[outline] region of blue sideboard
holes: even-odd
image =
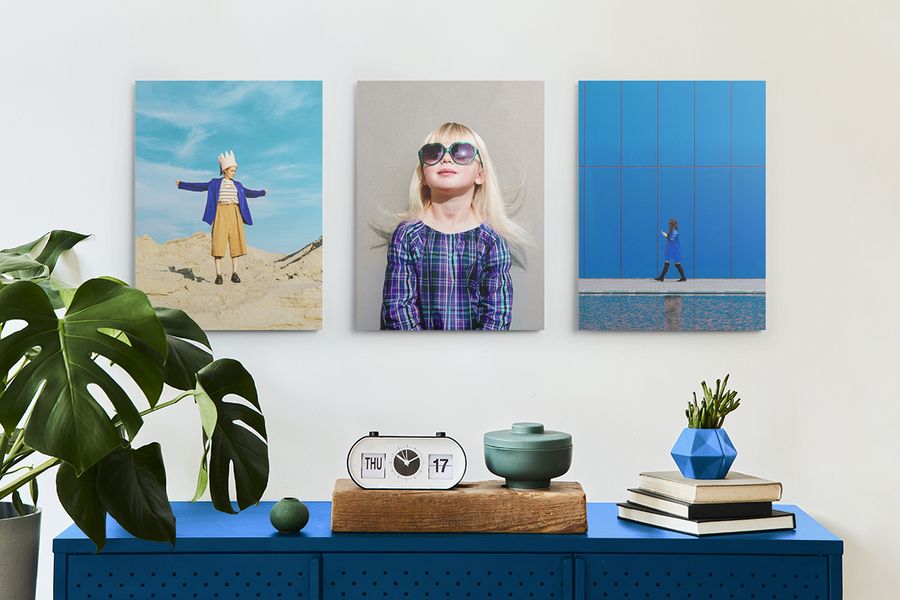
[[[843,542],[794,505],[777,507],[797,513],[797,530],[698,538],[617,519],[615,503],[588,503],[588,534],[335,534],[330,531],[330,502],[310,502],[310,524],[299,534],[278,534],[268,521],[271,501],[232,516],[217,512],[207,503],[175,502],[173,506],[178,528],[177,545],[135,539],[110,520],[107,547],[97,555],[91,542],[73,525],[53,540],[55,600],[287,599],[368,600],[388,599],[665,600],[840,600]]]

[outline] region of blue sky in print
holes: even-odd
[[[136,83],[135,160],[135,232],[137,236],[148,234],[159,243],[211,229],[202,219],[207,194],[176,189],[176,181],[203,182],[219,177],[217,155],[229,149],[234,151],[238,166],[235,179],[250,189],[267,189],[267,196],[248,200],[254,225],[246,228],[248,245],[271,252],[289,254],[322,235],[322,86],[320,81],[257,81],[237,82],[205,81],[141,81]]]

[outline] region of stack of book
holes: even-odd
[[[698,536],[716,534],[795,529],[795,517],[793,513],[773,509],[772,502],[781,499],[782,484],[732,471],[722,480],[701,480],[685,478],[677,471],[640,473],[639,489],[629,489],[627,502],[618,504],[619,518]]]

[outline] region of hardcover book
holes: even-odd
[[[703,480],[684,478],[679,471],[642,472],[639,477],[640,488],[690,503],[727,503],[750,502],[769,502],[781,500],[782,484],[730,470],[725,479]]]
[[[769,516],[732,519],[708,519],[698,520],[687,519],[657,511],[633,503],[618,503],[618,514],[619,518],[684,533],[697,536],[732,533],[738,533],[794,529],[796,526],[794,513],[772,510]]]
[[[695,504],[662,495],[648,490],[638,489],[629,489],[627,501],[633,504],[637,504],[658,511],[689,519],[720,519],[767,516],[771,514],[772,508],[772,502],[748,502]]]

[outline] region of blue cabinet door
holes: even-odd
[[[68,557],[66,589],[66,600],[151,599],[167,600],[208,599],[254,599],[315,600],[319,599],[318,580],[318,555],[261,553],[233,554],[108,554],[72,555]]]
[[[787,600],[839,600],[835,595],[829,595],[829,565],[827,556],[726,555],[622,554],[588,554],[577,556],[575,562],[576,580],[575,599],[580,600],[689,600],[728,599]]]
[[[511,598],[535,600],[569,600],[571,596],[572,569],[570,555],[518,554],[393,553],[369,554],[327,554],[323,556],[322,575],[323,600],[373,600],[377,599],[456,600],[507,600]]]

